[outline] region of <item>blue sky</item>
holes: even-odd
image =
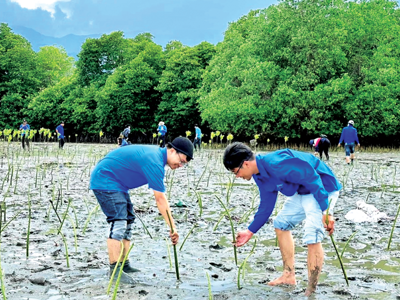
[[[0,0],[0,22],[6,22],[11,26],[24,26],[35,30],[44,35],[60,37],[70,34],[80,35],[109,33],[113,31],[122,30],[127,36],[132,37],[141,32],[150,32],[155,38],[155,42],[163,45],[172,40],[178,40],[186,45],[193,46],[203,41],[207,41],[215,44],[223,40],[223,34],[229,23],[238,20],[241,16],[246,15],[251,9],[265,8],[272,4],[276,4],[278,0],[143,0]]]

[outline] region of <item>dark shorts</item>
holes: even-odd
[[[346,156],[350,156],[350,154],[353,154],[355,150],[355,144],[353,143],[345,143],[345,148]]]
[[[109,223],[117,220],[127,220],[127,223],[130,224],[134,222],[135,216],[133,210],[133,205],[131,201],[128,193],[112,191],[94,190],[93,191],[103,212],[106,216]]]

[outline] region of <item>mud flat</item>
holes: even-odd
[[[136,212],[147,226],[152,238],[145,231],[140,221],[136,220],[130,261],[142,271],[134,275],[139,284],[132,286],[120,285],[117,299],[209,299],[209,274],[212,299],[302,299],[307,284],[306,247],[301,243],[302,235],[301,226],[293,232],[296,242],[296,275],[298,283],[296,287],[270,287],[265,284],[279,275],[282,269],[279,249],[276,245],[272,222],[268,222],[257,234],[257,246],[248,260],[240,279],[241,290],[237,285],[238,268],[234,261],[230,223],[225,216],[221,217],[223,210],[216,196],[220,197],[231,211],[235,230],[246,229],[259,203],[258,190],[254,182],[236,179],[222,167],[222,150],[204,150],[186,167],[173,172],[166,166],[166,186],[180,235],[179,248],[190,229],[194,229],[179,252],[181,282],[176,281],[173,258],[168,255],[168,230],[157,210],[152,193],[146,186],[130,192]],[[64,151],[59,151],[56,144],[35,143],[30,152],[22,152],[17,144],[0,143],[0,201],[6,201],[6,216],[3,212],[1,240],[1,262],[7,299],[112,299],[106,293],[108,282],[108,261],[105,242],[108,226],[94,196],[88,189],[90,172],[97,161],[115,146],[108,145],[66,144]],[[395,228],[390,250],[386,249],[394,220],[383,220],[376,223],[353,223],[344,218],[347,212],[356,208],[357,200],[363,200],[394,218],[400,201],[400,153],[358,153],[354,166],[345,166],[344,153],[332,153],[329,164],[344,186],[335,210],[336,224],[335,238],[341,251],[351,235],[356,231],[343,256],[350,285],[346,286],[336,255],[329,238],[324,239],[325,263],[317,292],[311,299],[400,299],[400,220]],[[248,244],[238,250],[239,265],[248,255],[254,243],[252,239]],[[28,258],[27,253],[27,236],[29,217],[29,200],[31,205]],[[276,210],[280,209],[286,197],[279,195]],[[67,254],[64,241],[67,245],[69,267],[67,263]],[[60,235],[60,219],[63,223]]]

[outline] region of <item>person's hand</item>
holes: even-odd
[[[326,214],[323,214],[322,217],[322,221],[326,230],[327,232],[328,230],[329,235],[332,235],[334,232],[334,227],[335,221],[333,216],[332,215],[328,215],[328,218]]]
[[[174,232],[173,234],[170,230],[170,236],[172,244],[175,245],[177,244],[179,239],[179,235],[176,229],[174,227]]]
[[[360,147],[360,144],[358,144],[358,147]]]
[[[246,229],[248,230],[241,231],[236,234],[236,241],[232,243],[237,247],[240,247],[244,245],[250,240],[253,235],[253,234],[250,230]]]
[[[339,147],[342,145],[339,143],[338,146]]]

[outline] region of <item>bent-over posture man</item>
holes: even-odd
[[[130,240],[132,236],[132,224],[135,219],[132,203],[127,190],[147,184],[153,191],[159,211],[169,225],[167,211],[169,212],[174,233],[169,235],[173,244],[177,244],[179,237],[171,213],[168,201],[165,195],[164,179],[165,173],[165,165],[169,165],[172,170],[181,167],[193,158],[193,146],[190,140],[179,136],[165,148],[161,148],[148,145],[134,145],[118,148],[110,152],[97,164],[92,173],[90,183],[90,187],[93,191],[106,217],[110,227],[107,243],[110,266],[110,275],[116,267],[116,272],[123,268],[121,281],[130,284],[136,283],[127,273],[131,273],[140,271],[131,266],[128,259],[122,267],[122,263],[116,266],[121,250],[121,240],[123,244],[123,260],[130,247]]]
[[[360,145],[357,131],[354,126],[354,122],[353,120],[349,120],[348,122],[348,126],[343,128],[340,138],[338,146],[339,148],[342,142],[346,143],[345,144],[346,162],[348,165],[353,163],[355,156],[354,151],[355,153],[355,142],[357,143],[360,148]]]
[[[289,197],[274,221],[274,225],[283,261],[283,275],[267,284],[272,286],[284,284],[296,285],[294,261],[294,242],[290,231],[305,219],[303,241],[308,247],[308,285],[305,295],[309,296],[315,291],[324,260],[324,254],[321,242],[324,236],[324,226],[331,235],[334,230],[333,208],[337,200],[341,186],[328,166],[312,154],[288,149],[279,150],[271,153],[255,156],[249,147],[241,143],[233,143],[226,148],[223,159],[225,167],[239,177],[247,180],[254,179],[259,188],[260,194],[260,204],[252,222],[246,230],[237,233],[235,245],[239,247],[247,243],[251,238],[268,220],[274,208],[277,199],[278,191]],[[328,201],[331,201],[328,218],[329,222],[325,224]]]
[[[62,122],[56,127],[56,131],[58,136],[59,146],[60,149],[64,149],[63,148],[65,142],[64,127],[64,121],[60,121]]]
[[[329,160],[329,149],[331,144],[329,140],[326,135],[322,134],[320,134],[322,135],[318,138],[311,140],[310,140],[309,144],[313,147],[315,152],[314,154],[316,157],[319,153],[319,157],[322,161],[323,157],[323,153],[325,153],[326,159],[327,160]]]

